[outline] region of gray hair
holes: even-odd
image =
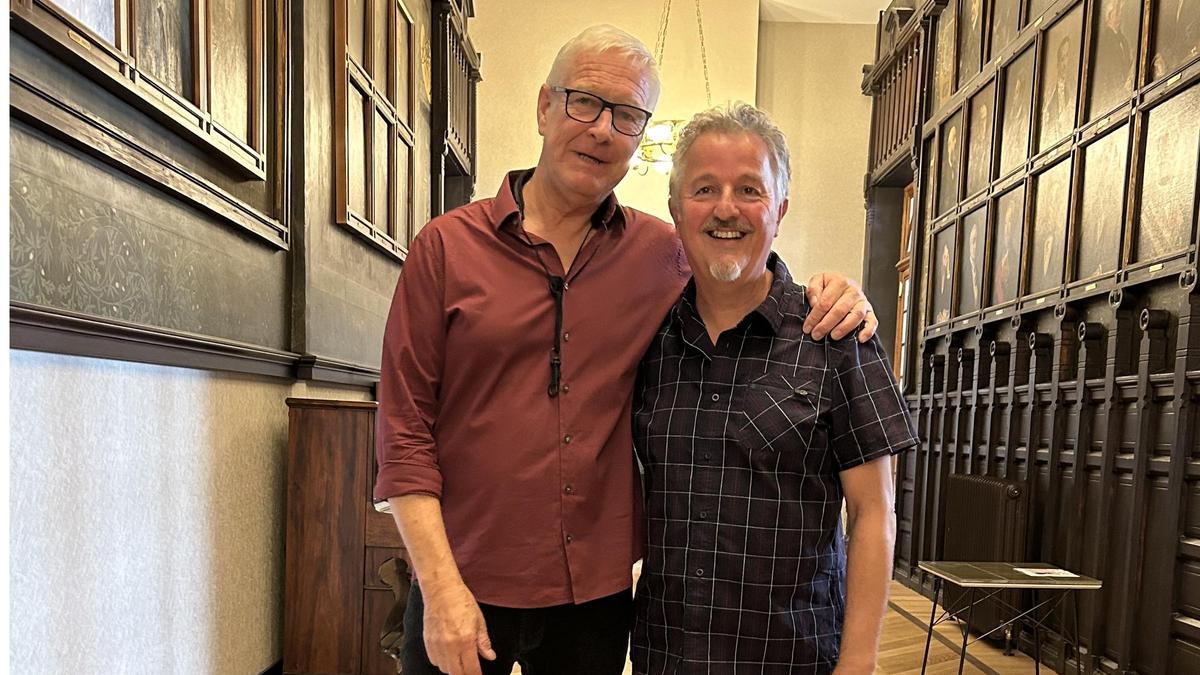
[[[696,114],[681,132],[672,159],[672,166],[669,179],[669,202],[675,204],[679,196],[679,190],[685,171],[687,156],[694,142],[702,136],[709,133],[737,134],[742,133],[755,135],[762,139],[768,148],[770,165],[775,181],[773,196],[778,204],[788,197],[790,176],[790,155],[784,134],[765,112],[740,100],[725,107],[716,107]]]
[[[547,84],[560,86],[564,84],[577,56],[584,53],[593,54],[612,52],[628,58],[647,76],[651,89],[648,104],[653,109],[661,89],[661,83],[657,63],[645,45],[640,40],[629,33],[610,24],[599,24],[588,27],[565,43],[559,51],[551,67],[547,80]]]

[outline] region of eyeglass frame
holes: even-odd
[[[644,133],[653,114],[652,112],[633,105],[611,102],[589,91],[550,85],[549,88],[552,92],[565,94],[564,99],[564,113],[572,120],[586,124],[590,124],[598,120],[606,109],[612,113],[610,117],[610,125],[615,132],[631,137],[637,137]],[[595,117],[590,120],[581,119],[569,113],[569,103],[570,95],[575,93],[584,94],[596,99],[602,104]],[[628,133],[618,128],[615,123],[615,115],[617,107],[629,108],[644,113],[646,117],[640,130],[636,133]]]

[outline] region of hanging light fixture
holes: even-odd
[[[671,159],[676,146],[679,134],[688,121],[683,119],[651,120],[645,130],[643,139],[632,161],[632,169],[640,175],[646,175],[652,168],[663,175],[669,173],[672,163]],[[669,23],[672,0],[665,0],[659,24],[654,57],[660,68],[661,74],[666,37]],[[711,93],[700,4],[700,0],[695,0],[696,17],[704,79],[707,107],[712,107]]]

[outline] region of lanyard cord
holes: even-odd
[[[552,275],[540,254],[538,247],[533,244],[528,234],[522,225],[521,232],[526,243],[532,248],[536,258],[544,273],[548,283],[549,290],[555,305],[555,325],[553,346],[550,355],[551,378],[547,390],[548,396],[555,399],[559,392],[561,376],[561,346],[563,315],[563,295],[567,285],[564,276]],[[589,227],[581,241],[578,249],[572,261],[572,267],[579,256],[584,246],[590,237],[593,227]]]

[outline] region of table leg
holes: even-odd
[[[934,625],[934,620],[936,615],[938,598],[941,590],[941,579],[935,576],[934,585],[934,592],[931,613],[928,625],[927,636],[921,670],[922,675],[924,675],[926,668]]]
[[[1084,675],[1084,656],[1080,653],[1079,644],[1079,591],[1062,591],[1065,593],[1070,593],[1070,609],[1072,609],[1072,622],[1075,626],[1075,671],[1080,675]]]
[[[1038,590],[1033,588],[1033,603],[1034,607],[1033,620],[1033,624],[1035,636],[1035,675],[1040,675],[1040,666],[1041,644],[1040,638],[1041,634],[1041,621],[1038,616],[1037,606],[1039,601]]]
[[[965,657],[967,645],[970,623],[972,613],[975,602],[975,588],[970,589],[966,621],[962,628],[963,635],[960,656],[958,675],[962,675],[965,663]]]

